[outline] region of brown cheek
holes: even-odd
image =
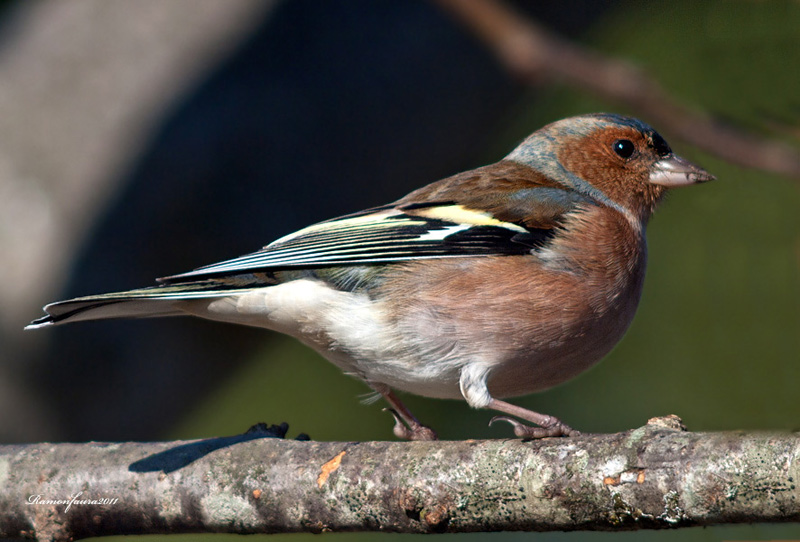
[[[615,180],[624,174],[624,169],[610,157],[606,151],[598,145],[587,145],[582,141],[574,141],[564,146],[558,154],[559,161],[570,171],[591,183],[608,195],[613,197]]]

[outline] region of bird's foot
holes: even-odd
[[[492,399],[487,407],[534,424],[539,427],[533,427],[525,424],[514,418],[504,415],[496,416],[491,420],[489,425],[496,421],[504,421],[509,423],[513,426],[515,435],[522,438],[535,439],[549,437],[576,436],[581,434],[553,416],[539,413],[496,399]]]
[[[372,384],[373,388],[383,396],[389,404],[391,408],[383,409],[390,412],[396,421],[392,432],[399,438],[409,440],[430,441],[439,440],[436,432],[430,428],[420,423],[417,419],[394,393],[393,391],[384,385],[376,385]]]
[[[416,441],[433,441],[438,440],[438,436],[434,430],[422,424],[415,420],[404,420],[394,408],[388,408],[383,410],[390,412],[394,418],[395,424],[393,428],[393,432],[395,436],[401,439]]]
[[[570,437],[580,435],[579,431],[575,430],[556,418],[549,417],[549,424],[537,427],[526,425],[515,419],[508,416],[499,415],[492,418],[489,423],[490,427],[495,421],[505,421],[512,425],[514,433],[517,437],[529,439],[537,439],[549,437]]]

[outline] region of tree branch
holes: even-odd
[[[800,178],[800,152],[781,141],[769,140],[725,124],[701,112],[689,108],[675,99],[659,84],[634,65],[616,58],[607,57],[555,35],[536,23],[515,12],[501,0],[435,0],[444,8],[451,13],[476,35],[490,49],[509,72],[525,83],[534,86],[545,80],[560,80],[632,109],[667,131],[695,146],[734,164]]]
[[[0,446],[0,537],[69,540],[101,535],[205,532],[256,533],[342,531],[463,532],[514,530],[592,530],[669,528],[722,523],[800,521],[800,435],[785,433],[691,433],[681,430],[677,417],[651,419],[646,426],[625,433],[532,441],[508,440],[425,442],[305,442],[280,439],[286,428],[258,426],[241,436],[192,441],[143,443],[36,444]]]

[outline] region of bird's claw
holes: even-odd
[[[417,422],[407,422],[402,419],[395,409],[385,407],[384,411],[388,411],[394,418],[395,424],[393,428],[393,432],[395,436],[401,439],[415,441],[433,441],[438,440],[437,434],[432,429]]]
[[[499,415],[493,417],[489,423],[490,427],[495,421],[504,421],[512,425],[514,433],[517,437],[528,439],[537,439],[549,437],[568,437],[580,435],[579,431],[573,429],[554,417],[554,423],[547,426],[537,427],[526,425],[515,419],[508,416]]]

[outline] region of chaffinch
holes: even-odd
[[[632,319],[641,295],[646,261],[645,224],[668,188],[713,180],[713,175],[675,155],[660,134],[638,119],[602,113],[563,119],[536,131],[501,161],[429,184],[391,204],[319,223],[278,239],[255,253],[158,280],[157,287],[83,297],[46,305],[47,315],[29,324],[29,329],[71,322],[109,318],[189,315],[276,330],[300,339],[347,373],[360,378],[387,400],[395,417],[395,434],[402,439],[436,439],[436,434],[417,420],[394,394],[394,389],[429,397],[466,400],[473,408],[488,408],[504,414],[493,418],[511,422],[518,437],[568,436],[578,433],[558,419],[519,407],[502,400],[552,387],[577,375],[601,359],[622,338]]]

